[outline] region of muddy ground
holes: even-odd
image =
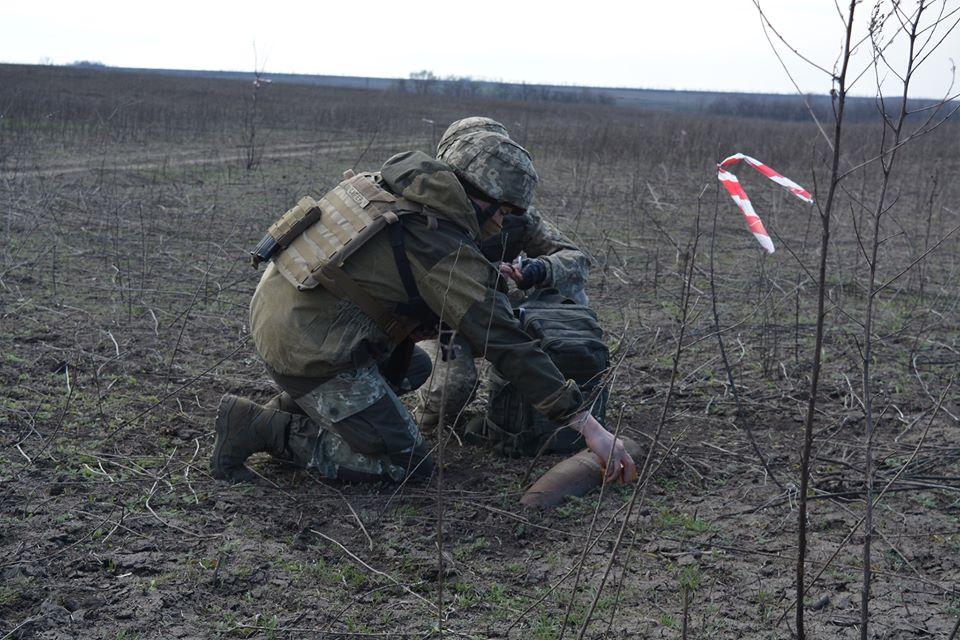
[[[807,185],[817,133],[803,124],[648,114],[597,105],[529,105],[310,89],[323,110],[307,117],[291,107],[284,126],[263,126],[259,166],[244,168],[243,120],[198,104],[192,116],[163,106],[205,95],[198,80],[181,80],[182,95],[146,80],[36,77],[6,66],[3,87],[22,109],[0,126],[0,529],[0,638],[578,637],[687,637],[776,638],[792,636],[797,524],[797,481],[816,289],[806,269],[816,263],[817,223],[811,212],[759,181],[745,181],[784,251],[763,257],[730,204],[716,194],[711,166],[718,152],[750,151]],[[396,150],[431,147],[438,123],[480,112],[500,117],[533,150],[542,178],[540,209],[597,257],[589,289],[617,363],[607,423],[648,446],[665,415],[649,481],[635,502],[633,487],[615,487],[540,514],[517,504],[531,460],[502,460],[448,436],[442,455],[443,482],[399,487],[342,485],[257,457],[258,483],[231,486],[210,479],[207,468],[217,402],[226,391],[264,400],[273,392],[248,338],[246,308],[257,278],[246,253],[270,222],[303,195],[325,191],[346,167],[373,168]],[[948,637],[960,618],[960,396],[950,383],[958,367],[958,242],[950,236],[930,258],[898,280],[881,299],[877,332],[877,489],[889,486],[876,510],[870,636],[880,638]],[[810,638],[859,638],[863,499],[863,421],[859,372],[864,265],[855,248],[853,212],[838,218],[831,270],[826,365],[817,419],[807,579],[817,578],[803,601]],[[905,164],[881,282],[901,272],[959,222],[957,187],[948,181],[960,164],[950,130],[916,153],[941,165]],[[743,407],[739,415],[719,352],[709,289],[712,252],[722,334]],[[126,90],[154,108],[123,118],[87,104],[122,100]],[[686,322],[681,295],[684,254],[696,256]],[[268,108],[280,114],[294,100],[279,87]],[[668,394],[681,326],[684,334],[673,394]],[[40,97],[48,84],[62,92],[46,112]],[[849,192],[849,203],[871,191],[866,177]],[[548,456],[532,465],[533,477],[560,459]],[[773,477],[762,466],[745,428],[749,427]],[[191,117],[224,120],[194,131]],[[482,393],[469,412],[483,412]]]

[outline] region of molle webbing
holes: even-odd
[[[316,274],[320,268],[328,264],[341,266],[348,257],[378,231],[388,224],[397,220],[396,208],[417,211],[417,207],[403,207],[398,198],[375,183],[373,175],[364,173],[346,179],[320,198],[318,205],[320,212],[319,220],[302,230],[275,259],[278,269],[293,284],[302,290],[314,288],[321,283]],[[284,224],[282,218],[275,226]],[[288,217],[296,208],[283,217]]]
[[[378,175],[370,173],[353,174],[347,172],[344,180],[317,201],[308,197],[304,198],[271,227],[258,249],[273,240],[278,247],[271,254],[276,267],[286,279],[300,290],[312,289],[320,285],[338,297],[350,300],[368,315],[394,340],[399,342],[419,324],[417,320],[400,316],[366,292],[342,268],[346,260],[376,234],[387,226],[398,224],[401,216],[422,212],[423,206],[394,195],[377,184]],[[255,249],[254,264],[258,257]]]

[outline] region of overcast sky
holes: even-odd
[[[794,89],[768,43],[752,0],[684,0],[616,2],[605,0],[534,2],[491,0],[475,3],[429,0],[417,2],[350,1],[300,3],[287,0],[218,2],[174,0],[155,1],[4,0],[0,5],[0,61],[20,63],[95,61],[114,66],[250,71],[255,63],[267,72],[402,77],[418,70],[483,79],[603,86],[791,93]],[[832,69],[842,42],[842,23],[833,0],[761,0],[771,21],[791,44],[822,67]],[[917,97],[941,97],[952,80],[951,59],[960,59],[960,32],[957,28],[922,66],[913,86]],[[828,75],[814,70],[780,45],[784,58],[803,91],[825,93],[831,88]],[[873,95],[874,78],[866,77],[854,88],[860,95]],[[860,5],[862,33],[869,17],[870,1]],[[947,0],[947,10],[960,8],[960,0]],[[912,11],[915,0],[902,3]],[[899,50],[887,50],[894,60]]]

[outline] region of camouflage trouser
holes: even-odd
[[[319,428],[308,467],[315,469],[324,477],[351,480],[372,480],[389,479],[397,482],[408,476],[429,477],[434,469],[428,447],[409,412],[399,400],[398,395],[415,389],[422,385],[430,374],[430,360],[422,349],[415,349],[405,377],[399,385],[394,386],[389,383],[378,366],[373,365],[344,372],[318,385],[306,393],[294,396],[296,404]],[[283,376],[275,376],[280,387],[294,395],[297,389],[284,384]]]
[[[422,341],[418,344],[430,359],[433,369],[425,385],[419,389],[418,395],[422,424],[425,428],[434,426],[438,423],[442,405],[445,424],[453,424],[458,420],[464,407],[469,403],[478,386],[478,370],[475,358],[483,354],[474,354],[472,349],[465,339],[457,334],[448,350],[453,354],[446,361],[442,358],[439,340]],[[587,305],[588,298],[581,284],[577,282],[566,287],[560,292],[579,304]]]
[[[448,350],[451,356],[444,362],[438,339],[418,343],[432,362],[433,370],[427,382],[418,392],[424,426],[434,426],[438,423],[442,403],[444,420],[446,424],[454,423],[473,395],[478,383],[478,373],[474,355],[470,346],[465,339],[457,334]]]

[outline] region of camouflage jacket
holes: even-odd
[[[437,218],[420,215],[406,216],[403,220],[405,250],[421,297],[446,325],[456,328],[477,354],[481,354],[512,382],[536,409],[554,421],[562,421],[577,411],[583,400],[575,381],[565,379],[547,355],[522,330],[505,295],[495,289],[499,273],[477,248],[479,231],[475,211],[450,166],[419,152],[404,152],[389,159],[380,171],[385,187],[396,194],[431,207]],[[251,301],[250,322],[255,347],[272,372],[288,378],[310,378],[315,386],[340,373],[365,366],[388,355],[396,346],[372,319],[351,302],[334,296],[322,287],[298,292],[271,263],[263,275]],[[395,305],[408,300],[394,260],[388,234],[381,232],[356,251],[343,267],[362,288],[383,304]]]
[[[481,251],[492,262],[512,262],[523,252],[527,257],[543,259],[547,266],[547,278],[538,286],[555,288],[567,296],[573,298],[584,289],[592,261],[589,256],[561,233],[555,226],[544,219],[536,208],[532,207],[521,216],[506,216],[501,233],[481,243]]]

